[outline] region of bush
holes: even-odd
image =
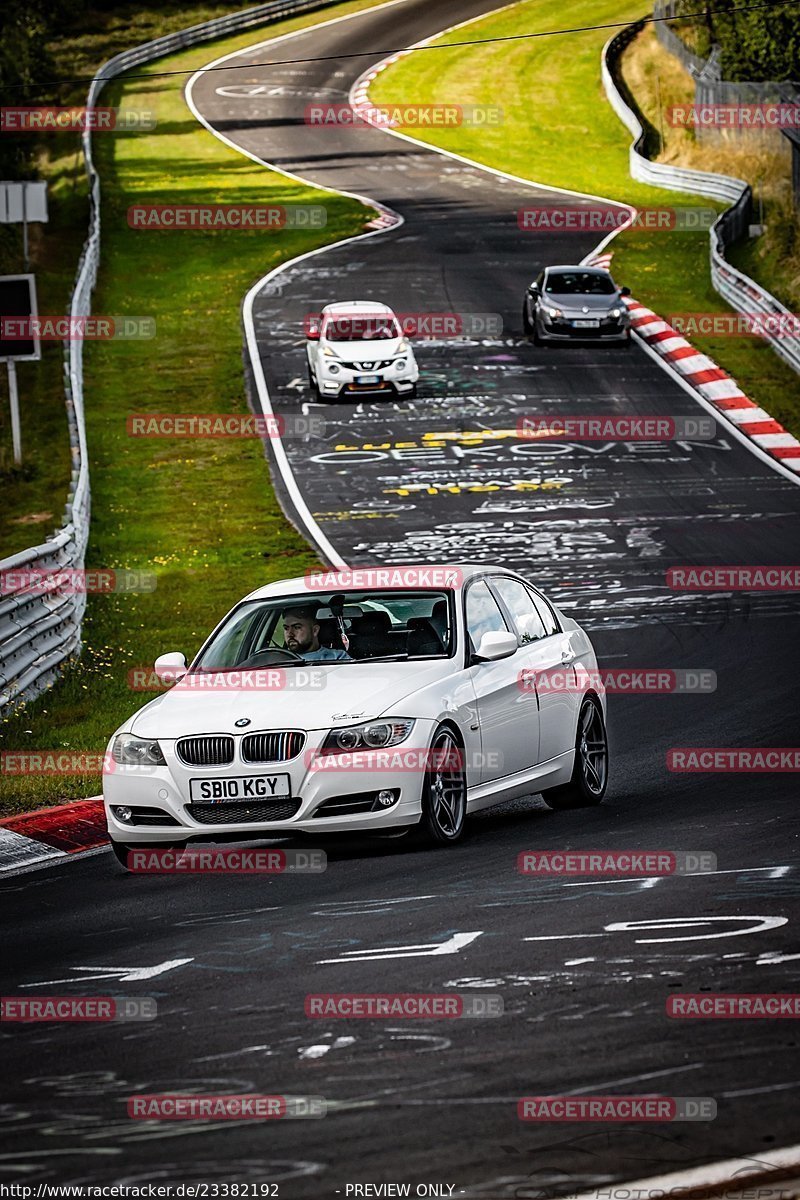
[[[697,18],[692,22],[677,22],[676,30],[696,52],[706,55],[711,44],[718,43],[721,49],[720,67],[723,79],[735,81],[795,80],[800,78],[800,23],[797,18],[797,7],[792,4],[778,4],[773,7],[748,11],[733,11],[736,0],[719,0],[713,8],[707,3],[704,18]],[[696,0],[679,0],[676,14],[697,12]]]

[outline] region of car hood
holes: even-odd
[[[327,729],[334,725],[352,724],[376,718],[382,715],[415,716],[412,705],[408,712],[401,708],[405,699],[421,689],[454,674],[454,660],[444,659],[432,661],[327,664],[309,663],[306,668],[290,668],[285,671],[286,686],[278,690],[258,690],[254,688],[201,690],[175,687],[149,704],[133,718],[130,731],[141,737],[170,739],[194,734],[236,732],[235,721],[249,717],[249,731],[274,728]],[[323,682],[323,686],[289,686],[294,669]]]
[[[399,355],[402,338],[393,338],[384,340],[328,343],[334,351],[340,361],[347,362],[376,362],[393,358]]]
[[[584,307],[591,313],[603,313],[615,307],[622,307],[618,292],[612,295],[584,295],[547,293],[544,298],[544,303],[565,310],[582,312]]]

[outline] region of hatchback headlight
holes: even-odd
[[[545,310],[548,315],[552,318],[559,318],[563,315],[561,309],[545,306]]]
[[[405,369],[408,365],[406,359],[400,359],[395,361],[395,369]]]
[[[337,358],[339,357],[333,349],[327,344],[323,344],[322,351],[324,356],[333,358]]]
[[[115,737],[112,749],[112,757],[114,762],[125,765],[142,766],[167,766],[159,744],[156,740],[139,738],[131,734],[120,734]]]
[[[335,363],[331,363],[327,365],[330,373],[334,374],[338,374],[341,368]]]
[[[413,719],[388,718],[383,720],[368,722],[359,725],[330,729],[321,748],[321,753],[332,754],[357,750],[369,750],[390,747],[398,744],[407,738],[415,723]]]

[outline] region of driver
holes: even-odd
[[[316,606],[305,607],[298,606],[286,609],[283,613],[285,648],[299,655],[306,661],[352,661],[348,653],[343,649],[338,650],[321,645],[319,641],[320,626],[316,619]]]

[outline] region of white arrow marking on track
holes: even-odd
[[[444,942],[397,947],[378,948],[365,951],[346,951],[340,958],[318,960],[318,964],[366,961],[379,961],[385,959],[406,958],[410,957],[446,955],[457,953],[479,937],[483,931],[456,933]]]
[[[785,953],[778,951],[773,951],[769,952],[762,952],[757,960],[755,965],[772,965],[800,959],[800,952],[796,953]]]
[[[53,984],[81,982],[95,980],[130,982],[149,979],[193,961],[193,957],[165,961],[152,967],[74,967],[70,969],[75,972],[99,972],[91,975],[82,974],[64,978],[20,985],[27,988],[43,986],[49,986]]]
[[[636,939],[637,944],[643,944],[715,939],[767,931],[788,924],[788,918],[777,916],[749,916],[707,916],[672,918],[610,923],[604,927],[604,932],[567,935],[541,935],[521,939],[530,942],[569,940],[604,937],[614,932],[667,932],[671,930],[695,929],[717,922],[756,922],[750,928],[736,928],[718,932],[707,932],[686,936],[646,938]]]
[[[636,932],[640,931],[665,932],[671,929],[689,929],[698,928],[715,922],[749,921],[757,923],[748,928],[736,929],[713,933],[709,932],[683,937],[649,938],[637,939],[637,943],[643,944],[679,941],[714,939],[765,931],[777,928],[788,923],[788,918],[771,916],[708,916],[689,918],[662,918],[650,920],[611,923],[604,928],[610,932]]]

